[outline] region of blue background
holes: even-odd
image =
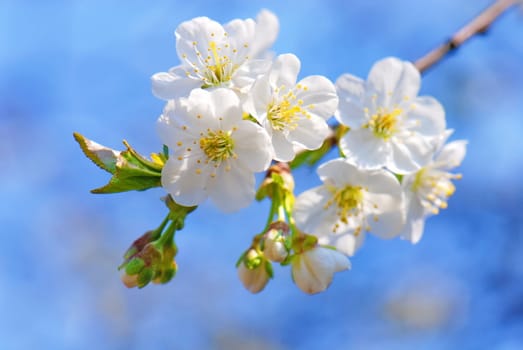
[[[345,71],[364,77],[375,61],[390,55],[413,61],[437,45],[491,2],[486,0],[394,1],[336,1],[314,0],[290,1],[51,1],[3,0],[0,4],[0,227],[0,349],[457,349],[523,349],[523,182],[520,175],[523,168],[523,12],[515,8],[494,24],[486,36],[474,39],[424,75],[422,94],[435,96],[446,108],[448,126],[457,130],[452,139],[469,139],[468,155],[459,171],[464,175],[446,211],[428,221],[423,239],[416,246],[400,240],[384,241],[370,237],[361,251],[352,259],[353,270],[338,274],[328,292],[310,297],[293,286],[288,268],[275,268],[276,277],[260,295],[250,295],[237,280],[234,262],[264,224],[268,203],[256,203],[234,215],[223,215],[207,203],[190,215],[185,229],[177,235],[179,273],[170,284],[129,290],[121,285],[117,268],[128,245],[145,231],[158,225],[165,213],[160,188],[140,193],[93,195],[88,190],[105,184],[109,176],[85,159],[71,135],[75,130],[107,146],[120,149],[123,138],[144,154],[161,150],[154,125],[164,103],[151,95],[149,76],[177,64],[173,33],[178,23],[203,14],[223,23],[235,18],[254,17],[262,7],[277,13],[282,27],[274,49],[277,53],[295,53],[302,61],[301,77],[318,73],[334,80]],[[296,174],[298,193],[320,182],[312,169],[300,169]]]

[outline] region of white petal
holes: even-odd
[[[274,43],[277,37],[279,30],[279,21],[276,15],[271,12],[267,10],[263,9],[258,14],[256,18],[255,37],[251,45],[250,51],[250,55],[252,58],[265,57],[267,56],[267,51]]]
[[[409,241],[414,244],[418,243],[421,238],[423,233],[425,220],[426,216],[424,208],[416,197],[412,196],[411,200],[409,202],[406,220],[406,223],[403,230],[401,232],[401,237]]]
[[[264,171],[269,167],[272,157],[270,139],[265,130],[261,127],[252,122],[246,120],[242,120],[237,123],[237,130],[232,134],[235,144],[234,151],[238,157],[237,161],[241,163],[246,168],[253,172]]]
[[[185,77],[184,70],[180,67],[175,67],[169,72],[162,72],[154,74],[151,78],[153,94],[157,97],[164,100],[169,100],[181,97],[184,97],[188,95],[192,89],[197,88],[201,86],[201,81]]]
[[[310,118],[300,118],[297,122],[297,128],[289,132],[288,140],[294,143],[297,143],[305,149],[312,150],[319,148],[322,144],[326,137],[330,134],[330,130],[326,122],[322,119],[312,115]]]
[[[365,238],[365,233],[361,232],[360,234],[356,236],[352,233],[340,233],[324,235],[318,236],[318,243],[323,245],[332,246],[336,248],[336,250],[348,256],[353,256],[358,249],[362,246]]]
[[[322,118],[327,119],[334,115],[335,112],[338,105],[338,98],[335,87],[331,81],[322,76],[310,76],[299,81],[297,85],[304,87],[296,92],[296,98],[303,101],[303,107],[307,109],[312,114]]]
[[[367,129],[354,129],[346,133],[340,141],[340,147],[348,161],[363,169],[377,169],[386,165],[391,157],[391,147],[389,142],[386,142],[382,139],[374,136],[373,132]]]
[[[220,126],[219,121],[216,117],[215,111],[215,107],[212,102],[211,96],[212,90],[193,89],[187,99],[181,99],[177,106],[176,114],[180,119],[180,123],[188,127],[189,130],[193,130],[198,136],[200,131],[213,130],[218,130]]]
[[[218,44],[224,37],[224,30],[221,24],[206,17],[198,17],[191,20],[181,23],[177,28],[175,32],[177,53],[182,63],[186,60],[200,68],[204,68],[200,58],[197,54],[198,52],[202,55],[207,54],[210,46],[209,44],[212,40]]]
[[[334,207],[332,206],[326,209],[324,207],[327,202],[333,195],[323,186],[318,186],[302,193],[297,197],[295,202],[294,213],[297,226],[302,230],[311,234],[320,235],[324,235],[332,232],[332,228],[338,219]],[[332,227],[324,232],[318,232],[319,227],[325,223],[330,224]]]
[[[185,131],[180,123],[175,118],[171,118],[168,114],[164,113],[164,114],[160,116],[157,122],[157,131],[163,143],[168,146],[172,151],[179,147],[186,147],[191,143],[194,138],[191,134]]]
[[[344,187],[347,185],[358,185],[362,183],[367,173],[362,171],[342,158],[336,158],[338,159],[331,160],[323,164],[318,168],[317,172],[321,180],[337,187]]]
[[[433,148],[430,142],[430,140],[425,138],[420,135],[413,135],[404,139],[403,139],[398,142],[391,142],[392,150],[392,156],[386,166],[393,172],[399,174],[404,174],[411,173],[418,170],[429,162],[432,156]]]
[[[299,60],[295,55],[291,54],[282,54],[277,57],[274,62],[270,74],[270,82],[273,87],[278,87],[284,86],[288,89],[294,87],[300,68],[301,64]]]
[[[339,98],[339,103],[338,110],[335,114],[336,119],[341,123],[352,128],[358,128],[367,122],[364,111],[365,106],[363,105],[366,87],[365,82],[361,78],[348,74],[343,74],[336,82],[336,86]]]
[[[427,136],[433,136],[441,134],[445,129],[446,125],[444,109],[438,101],[431,97],[425,96],[416,98],[412,103],[407,113],[407,119],[416,121],[416,126],[410,130],[412,130]]]
[[[214,111],[213,110],[214,117],[220,120],[221,130],[229,130],[239,122],[242,120],[242,112],[238,96],[232,91],[229,89],[219,88],[210,92],[208,97],[209,99],[208,103],[210,103]]]
[[[309,294],[314,294],[323,291],[329,286],[332,281],[334,273],[350,268],[350,263],[347,258],[337,251],[321,247],[317,247],[295,257],[292,263],[292,274],[295,282],[301,290]]]
[[[174,200],[178,203],[185,206],[191,206],[198,205],[206,199],[207,195],[205,189],[206,176],[203,174],[197,174],[196,172],[197,164],[193,158],[187,158],[181,161],[171,156],[162,169],[162,175],[161,179],[163,187],[172,195]]]
[[[378,94],[377,105],[384,107],[389,107],[404,101],[405,97],[412,99],[417,96],[420,86],[421,80],[419,72],[411,62],[403,61],[393,57],[389,57],[379,61],[372,67],[367,80],[367,85],[370,89]]]
[[[444,146],[434,161],[443,169],[449,170],[460,165],[466,155],[466,151],[467,141],[463,140],[459,140],[448,143]]]
[[[259,76],[267,73],[271,66],[272,61],[267,59],[259,59],[255,60],[248,60],[243,63],[235,72],[232,77],[233,86],[238,89],[241,95],[245,95],[249,93],[249,90]]]
[[[255,28],[256,24],[253,19],[248,19],[243,20],[237,19],[233,20],[223,26],[228,34],[228,37],[232,47],[238,51],[234,54],[238,57],[234,60],[236,61],[240,60],[243,61],[244,57],[248,56],[251,50],[249,46],[254,41],[255,35]]]
[[[402,190],[401,185],[398,180],[393,174],[388,171],[381,169],[377,170],[371,171],[360,171],[362,174],[358,183],[362,186],[368,189],[368,191],[373,193],[388,194],[400,197]]]
[[[250,171],[242,168],[231,162],[229,170],[226,170],[226,164],[222,164],[217,170],[216,177],[209,180],[208,185],[208,194],[214,204],[222,211],[227,213],[236,211],[249,205],[254,200],[255,192],[255,179],[254,174]]]
[[[250,113],[258,122],[263,123],[266,118],[268,105],[272,102],[272,92],[271,87],[269,83],[269,75],[265,75],[256,80],[256,81],[252,87],[251,91],[250,91],[248,104],[245,105],[246,112]]]
[[[281,132],[273,129],[272,136],[272,145],[274,153],[274,159],[278,161],[287,162],[293,160],[295,156],[295,154],[292,142]]]
[[[371,228],[370,232],[382,238],[387,239],[398,236],[403,228],[405,223],[404,200],[402,195],[395,195],[367,193],[364,199],[371,204],[368,209],[368,222]],[[373,208],[375,204],[378,208]]]

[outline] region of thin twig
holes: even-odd
[[[444,58],[446,55],[455,50],[468,40],[476,35],[485,33],[493,22],[510,7],[516,4],[517,0],[497,0],[477,16],[455,33],[451,38],[441,45],[437,47],[419,59],[414,63],[418,70],[422,73]]]

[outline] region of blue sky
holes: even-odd
[[[260,295],[250,295],[237,280],[234,262],[264,224],[268,203],[255,203],[241,212],[225,216],[207,203],[189,216],[185,229],[177,235],[179,273],[170,284],[131,291],[122,286],[116,269],[127,246],[143,232],[158,225],[165,214],[160,190],[103,196],[89,194],[89,190],[105,183],[109,177],[83,157],[72,137],[74,130],[111,147],[119,148],[124,138],[145,155],[161,148],[154,125],[164,103],[151,95],[150,76],[177,64],[173,33],[179,22],[198,16],[207,16],[221,22],[254,16],[264,7],[278,15],[282,27],[274,49],[278,53],[295,53],[302,61],[301,77],[318,73],[334,80],[345,72],[365,77],[374,61],[390,55],[413,61],[441,42],[489,3],[485,0],[421,2],[412,0],[355,2],[310,0],[304,1],[54,1],[4,0],[0,5],[0,156],[3,166],[0,175],[0,219],[3,241],[0,251],[0,344],[7,349],[137,349],[150,348],[195,349],[456,349],[523,349],[523,220],[519,211],[523,206],[523,183],[520,178],[523,167],[523,16],[521,10],[512,10],[495,23],[485,36],[474,39],[424,75],[421,93],[434,96],[445,106],[448,126],[456,130],[452,139],[469,139],[468,154],[460,170],[463,175],[446,211],[428,221],[423,240],[415,246],[401,240],[385,241],[371,238],[352,260],[353,270],[337,275],[328,292],[313,297],[302,294],[292,283],[289,269],[275,268],[276,277]],[[319,183],[313,169],[297,170],[297,192]]]

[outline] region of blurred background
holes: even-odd
[[[189,216],[185,229],[177,235],[179,273],[170,284],[129,290],[121,284],[117,268],[126,249],[136,237],[159,224],[165,214],[161,189],[112,195],[92,195],[89,190],[105,184],[110,177],[84,157],[71,134],[76,131],[107,146],[122,149],[123,138],[144,154],[161,150],[154,126],[164,103],[151,95],[150,75],[178,64],[173,33],[179,22],[204,15],[223,23],[235,18],[255,17],[261,8],[271,9],[280,19],[280,33],[273,50],[277,53],[295,53],[302,61],[301,77],[318,73],[334,80],[345,71],[364,77],[375,61],[390,55],[409,60],[418,59],[490,4],[490,0],[389,1],[385,0],[359,1],[310,0],[292,1],[148,1],[128,0],[53,1],[1,0],[0,13],[0,349],[458,349],[523,349],[523,180],[523,12],[516,8],[502,16],[484,36],[475,38],[424,75],[422,94],[435,96],[446,107],[448,127],[456,129],[452,139],[469,139],[468,155],[459,170],[463,175],[446,211],[428,220],[423,240],[415,246],[400,240],[384,241],[371,237],[352,260],[353,270],[338,274],[327,292],[313,296],[305,295],[292,284],[289,268],[275,268],[275,278],[260,295],[250,295],[237,279],[234,263],[264,224],[269,203],[255,203],[239,213],[224,216],[208,203]],[[313,168],[296,171],[298,193],[319,183]]]

